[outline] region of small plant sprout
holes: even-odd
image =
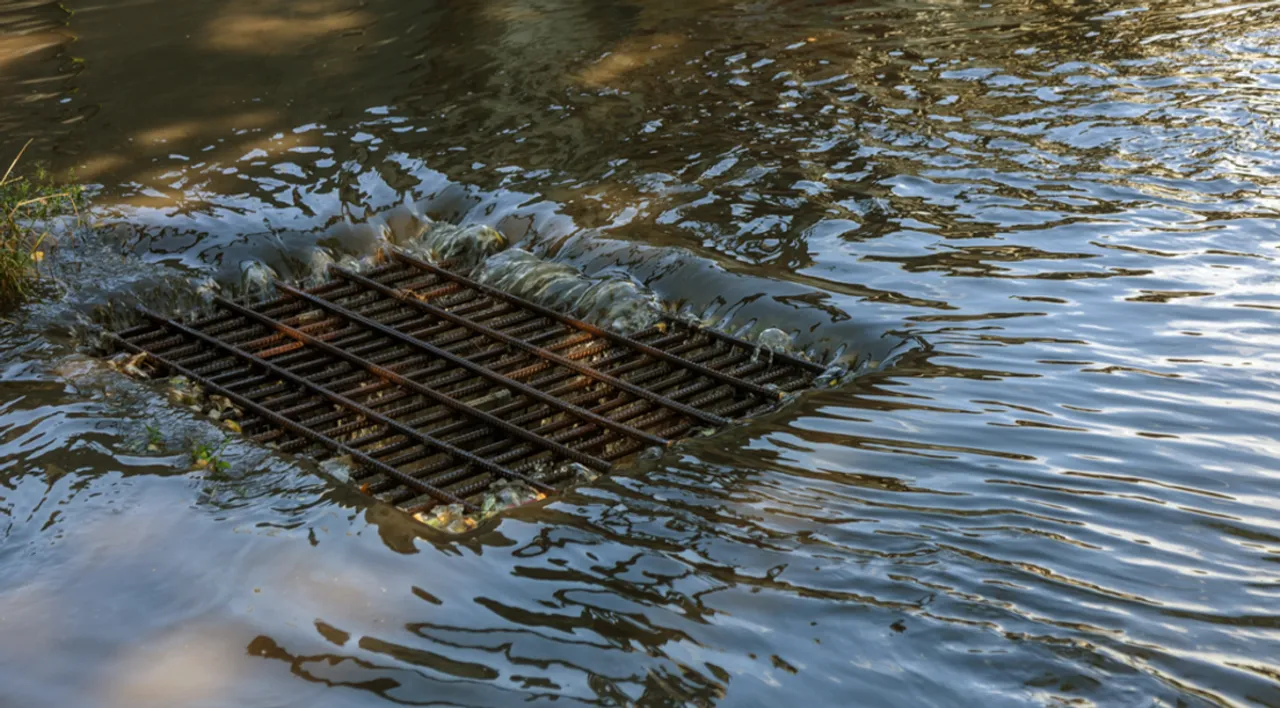
[[[221,458],[221,453],[228,441],[224,441],[216,447],[201,443],[194,446],[192,452],[193,464],[198,469],[209,469],[217,471],[224,471],[230,468],[230,464]]]
[[[160,451],[163,443],[163,438],[158,427],[151,425],[145,425],[147,436],[147,445],[146,449],[149,451]]]

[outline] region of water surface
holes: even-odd
[[[0,4],[0,155],[34,137],[30,154],[97,185],[98,219],[127,224],[59,254],[62,288],[12,314],[0,340],[0,705],[331,706],[402,704],[776,705],[802,697],[815,705],[1280,705],[1280,319],[1280,127],[1280,3],[1235,1],[723,2],[221,0],[101,2]],[[232,288],[250,262],[302,276],[317,251],[353,255],[420,216],[495,226],[517,246],[597,275],[628,277],[730,329],[781,326],[818,355],[841,353],[864,373],[839,389],[811,392],[774,415],[676,449],[461,539],[433,536],[313,475],[307,463],[230,441],[227,472],[191,471],[187,449],[218,431],[166,406],[159,391],[74,363],[69,325],[110,301],[162,300],[207,277]],[[147,425],[162,433],[164,451],[146,452]]]

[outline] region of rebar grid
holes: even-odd
[[[493,481],[506,478],[549,493],[572,474],[571,462],[608,473],[616,462],[652,445],[665,446],[705,425],[717,427],[767,410],[787,393],[809,386],[823,368],[793,356],[760,350],[746,341],[670,319],[630,336],[604,330],[473,281],[451,271],[397,253],[390,262],[360,274],[334,268],[332,281],[306,290],[277,282],[280,298],[251,305],[217,297],[217,314],[184,323],[144,310],[145,323],[108,337],[119,348],[146,355],[158,369],[190,379],[211,394],[223,395],[244,413],[239,426],[250,439],[320,459],[344,455],[353,464],[352,481],[364,492],[413,513],[446,503],[460,503],[472,510]]]

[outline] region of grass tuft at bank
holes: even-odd
[[[80,219],[84,202],[84,187],[59,182],[39,164],[23,169],[22,156],[26,149],[25,145],[0,176],[0,307],[8,307],[28,297],[37,281],[45,254],[55,244],[51,229],[55,220],[68,215]]]

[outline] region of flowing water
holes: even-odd
[[[50,257],[46,294],[0,324],[0,698],[3,706],[670,705],[1215,705],[1280,705],[1280,30],[1280,3],[1231,0],[871,0],[843,3],[790,0],[428,0],[131,0],[111,3],[0,1],[0,156],[35,138],[27,154],[95,185],[95,233]],[[776,326],[813,355],[844,360],[860,375],[744,426],[692,442],[458,538],[435,535],[318,478],[309,463],[229,440],[226,470],[191,470],[191,445],[219,442],[217,429],[165,404],[163,393],[80,360],[73,324],[138,301],[188,307],[211,287],[242,288],[266,267],[292,278],[415,231],[423,218],[493,226],[515,247],[750,335]]]

